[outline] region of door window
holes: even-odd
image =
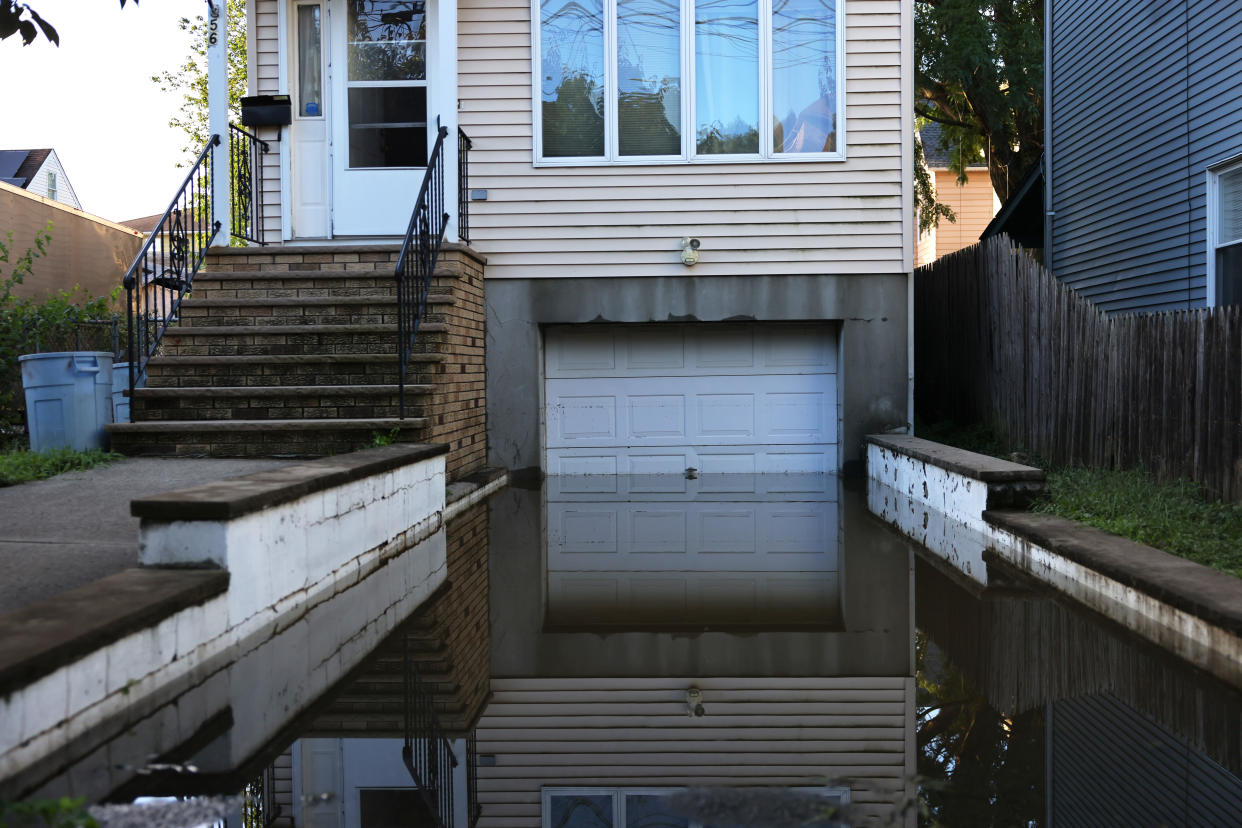
[[[425,166],[427,154],[426,14],[423,0],[347,0],[347,59],[348,159],[350,168],[380,168]]]
[[[297,110],[300,117],[320,117],[323,113],[323,94],[321,6],[317,5],[301,5],[297,7],[297,44],[298,90]]]

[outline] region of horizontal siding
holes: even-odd
[[[1242,53],[1235,46],[1242,38],[1242,6],[1202,0],[1137,5],[1121,1],[1054,0],[1052,23],[1052,209],[1056,212],[1052,240],[1055,275],[1109,311],[1143,311],[1200,306],[1206,302],[1206,170],[1212,163],[1242,152]]]
[[[977,243],[981,234],[993,218],[997,209],[996,199],[987,170],[976,170],[968,174],[967,181],[963,186],[958,184],[956,174],[946,170],[936,170],[935,175],[936,199],[954,210],[956,222],[941,220],[936,229],[935,244],[935,255],[939,257]]]
[[[847,161],[838,163],[791,163],[535,168],[532,163],[531,37],[530,3],[523,0],[462,0],[459,15],[459,121],[473,141],[470,188],[488,190],[488,200],[471,203],[472,243],[488,256],[488,277],[686,276],[679,259],[679,239],[695,235],[704,242],[694,276],[769,273],[901,273],[903,246],[914,242],[901,206],[903,186],[900,35],[902,0],[849,0],[846,6],[846,75]]]
[[[667,787],[709,785],[750,786],[816,786],[831,778],[850,778],[851,796],[860,813],[857,825],[882,818],[899,805],[914,768],[906,766],[906,749],[912,723],[912,681],[901,678],[540,679],[492,679],[492,700],[476,731],[479,754],[495,757],[495,764],[479,766],[479,798],[483,808],[480,828],[540,827],[540,791],[547,786]],[[702,719],[687,716],[684,692],[691,684],[701,688],[707,713]]]

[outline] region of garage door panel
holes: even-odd
[[[752,376],[740,382],[734,378],[708,377],[659,378],[643,377],[562,379],[547,381],[548,448],[618,445],[639,446],[692,444],[697,445],[738,445],[762,443],[836,443],[836,381],[833,375],[794,376]],[[726,382],[745,386],[736,390],[721,390]]]
[[[547,379],[597,377],[660,376],[744,376],[770,374],[820,374],[837,372],[836,342],[831,330],[822,325],[763,325],[759,323],[679,324],[551,327],[545,342],[545,371]]]
[[[711,446],[680,447],[677,453],[647,454],[644,450],[625,447],[557,448],[547,450],[547,473],[556,477],[580,474],[603,475],[609,474],[681,476],[690,468],[695,469],[706,486],[722,486],[718,491],[731,491],[733,485],[748,486],[747,477],[759,474],[788,475],[815,475],[836,474],[837,445],[825,444],[798,445],[795,452],[787,445]]]
[[[742,502],[778,499],[783,502],[839,501],[840,479],[834,475],[821,473],[791,473],[779,475],[702,475],[688,479],[680,467],[674,474],[628,474],[616,477],[553,475],[544,484],[549,502],[573,502],[582,503],[605,502],[648,502],[656,494],[663,503],[695,500],[702,502]]]

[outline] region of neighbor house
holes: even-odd
[[[929,121],[919,131],[919,137],[937,201],[950,207],[954,213],[955,221],[940,220],[936,226],[918,234],[915,252],[915,266],[919,267],[947,254],[977,243],[982,233],[1000,208],[1000,201],[993,188],[984,158],[956,158],[962,151],[960,146],[947,145],[943,140],[940,125]],[[956,163],[964,167],[965,181],[950,167]]]
[[[492,463],[557,473],[835,471],[860,458],[863,433],[908,428],[910,387],[908,296],[912,266],[912,0],[757,0],[574,2],[558,0],[255,0],[249,19],[251,94],[291,96],[291,124],[256,128],[273,150],[263,156],[263,239],[279,264],[282,252],[400,242],[440,125],[448,129],[445,169],[458,170],[458,127],[470,140],[468,180],[444,177],[450,244],[467,236],[457,197],[467,194],[469,245],[486,260],[487,423]]]
[[[1046,23],[1045,262],[1057,277],[1109,312],[1150,311],[1232,304],[1242,301],[1242,48],[1242,3],[1192,0],[1139,4],[1117,0],[1086,4],[1071,0],[1049,0]]]
[[[43,197],[80,209],[81,205],[53,148],[25,150],[0,150],[0,182],[6,183]]]

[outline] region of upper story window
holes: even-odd
[[[56,173],[52,171],[47,171],[47,193],[49,199],[56,200],[58,191],[57,184],[57,178]]]
[[[543,788],[542,793],[542,828],[679,828],[710,828],[702,823],[675,812],[665,805],[665,797],[678,791],[673,789],[585,787],[581,788]],[[824,817],[807,823],[806,828],[842,828],[842,824],[831,816],[833,810],[849,804],[851,791],[844,787],[828,788],[794,788],[790,790],[799,794],[810,794],[824,801]]]
[[[539,164],[702,162],[772,160],[840,160],[845,157],[842,0],[539,0],[537,5],[535,151]]]
[[[1209,172],[1208,206],[1208,305],[1225,305],[1242,304],[1242,160]]]

